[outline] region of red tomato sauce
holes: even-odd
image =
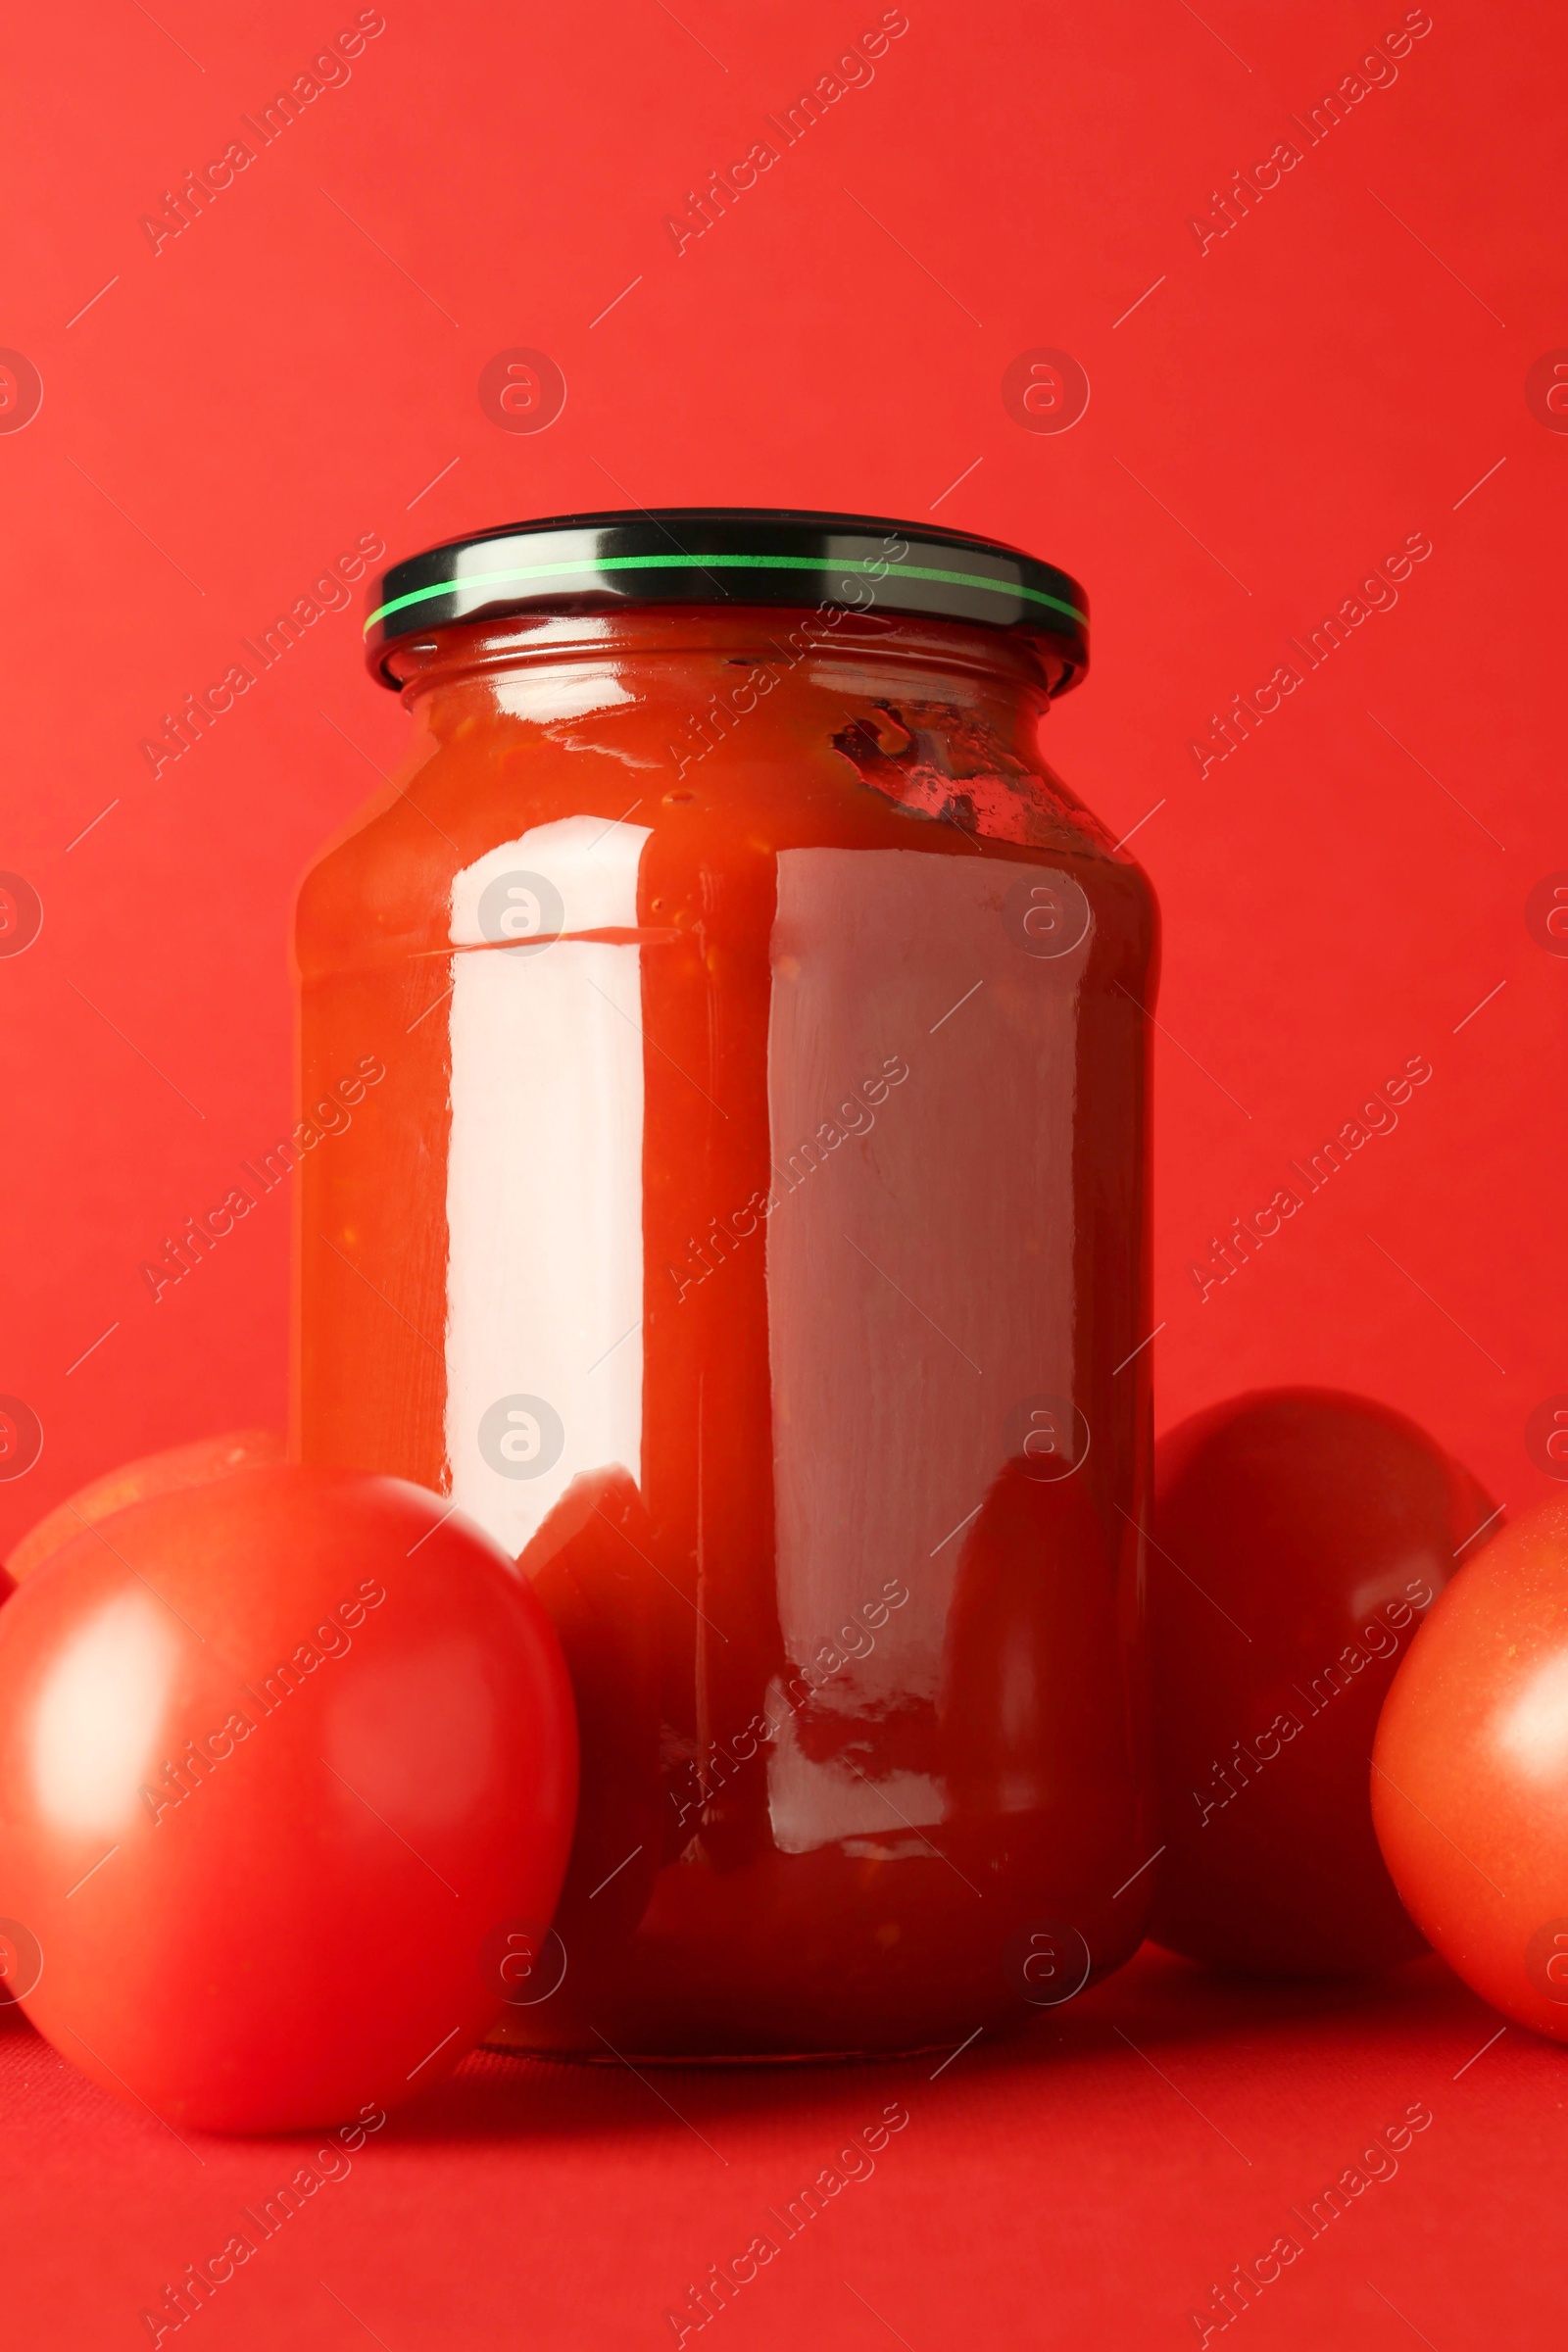
[[[1037,733],[1065,662],[1051,642],[920,613],[667,606],[508,614],[403,637],[379,654],[418,727],[415,754],[308,876],[298,917],[304,1109],[370,1055],[386,1076],[300,1159],[295,1443],[305,1459],[393,1471],[449,1494],[521,1561],[561,1632],[579,1703],[583,1792],[568,1884],[551,1935],[529,1930],[497,2039],[525,2048],[742,2056],[926,2046],[1020,2019],[1128,1957],[1143,1936],[1150,1854],[1140,1543],[1149,1440],[1145,1013],[1153,980],[1154,907],[1142,874],[1041,760]]]

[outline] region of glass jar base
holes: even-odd
[[[485,2037],[478,2046],[495,2054],[588,2066],[682,2069],[768,2069],[814,2066],[846,2066],[952,2056],[955,2045],[943,2041],[914,2043],[899,2048],[870,2045],[860,2048],[808,2051],[632,2051],[624,2054],[605,2048],[528,2048],[505,2039]]]

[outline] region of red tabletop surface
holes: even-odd
[[[254,122],[359,6],[119,3],[88,12],[13,11],[6,170],[17,196],[0,347],[36,375],[41,406],[3,414],[8,756],[0,864],[35,892],[43,924],[0,991],[5,1316],[0,1388],[37,1416],[42,1454],[0,1490],[0,1546],[117,1460],[283,1415],[289,1214],[280,1194],[173,1291],[141,1269],[294,1119],[288,935],[297,877],[408,745],[404,714],[364,680],[350,609],[328,611],[202,741],[160,759],[165,724],[363,538],[390,556],[513,516],[663,501],[846,507],[995,533],[1065,564],[1094,598],[1095,670],[1050,722],[1049,755],[1155,881],[1164,912],[1152,1326],[1160,1425],[1262,1382],[1350,1383],[1417,1417],[1516,1513],[1556,1487],[1533,1418],[1564,1393],[1562,947],[1541,910],[1562,869],[1562,551],[1568,338],[1561,270],[1562,10],[1526,4],[1105,0],[1095,8],[911,0],[875,72],[799,139],[765,130],[882,12],[827,0],[611,0],[597,9],[389,0],[352,74],[274,137]],[[1217,2285],[1292,2232],[1301,2249],[1210,2344],[1527,2349],[1562,2340],[1563,2053],[1490,2014],[1433,1960],[1368,1989],[1258,1988],[1152,1954],[1007,2044],[868,2067],[631,2073],[477,2057],[371,2137],[165,2345],[428,2348],[670,2345],[665,2316],[898,2100],[909,2120],[687,2347],[1179,2347]],[[67,2352],[151,2342],[139,2315],[295,2173],[316,2143],[190,2141],[91,2087],[17,2019],[0,2028],[6,2191],[0,2343]],[[1233,1281],[1203,1288],[1212,1244],[1418,1051],[1434,1083]],[[514,347],[544,350],[570,387],[549,431],[514,434],[480,388]],[[764,135],[786,141],[776,169],[694,244],[670,236],[694,190]],[[1094,388],[1071,430],[1040,432],[1005,387],[1043,350],[1066,352]],[[1413,2105],[1433,2121],[1315,2236],[1297,2219]],[[157,227],[189,173],[246,136],[256,161],[175,234]],[[1220,714],[1292,661],[1302,690],[1221,756]],[[1351,592],[1414,532],[1433,552],[1373,613]],[[1235,191],[1285,141],[1300,159],[1256,201]],[[1301,637],[1350,605],[1351,639],[1319,661]]]
[[[1147,1947],[1131,1967],[1061,2011],[1043,2011],[1012,2038],[878,2064],[719,2069],[534,2063],[483,2052],[385,2125],[264,2238],[253,2221],[325,2136],[250,2140],[187,2137],[93,2087],[20,2021],[0,2033],[8,2249],[0,2294],[5,2342],[72,2351],[151,2342],[141,2312],[241,2231],[258,2249],[164,2345],[198,2342],[209,2352],[370,2346],[405,2352],[674,2345],[671,2309],[692,2325],[686,2346],[931,2352],[942,2346],[1176,2348],[1239,2338],[1253,2352],[1332,2343],[1341,2352],[1562,2344],[1566,2297],[1551,2217],[1560,2208],[1568,2056],[1489,2011],[1433,1959],[1363,1985],[1269,1984],[1224,1978]],[[687,2293],[761,2236],[777,2248],[700,2329]],[[1240,2300],[1227,2327],[1211,2295],[1286,2236],[1299,2249]],[[874,2157],[839,2155],[891,2108],[908,2118]],[[1399,2153],[1365,2154],[1413,2112],[1429,2117]],[[816,2210],[798,2201],[826,2171]]]

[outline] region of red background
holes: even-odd
[[[1525,1423],[1568,1380],[1560,1216],[1562,961],[1526,925],[1531,888],[1567,861],[1557,775],[1565,440],[1525,398],[1530,367],[1568,338],[1560,290],[1561,12],[1434,0],[1432,29],[1229,233],[1200,252],[1188,219],[1273,148],[1405,13],[1399,5],[1105,0],[1092,9],[910,0],[908,31],[716,225],[677,256],[662,220],[748,148],[881,12],[841,0],[611,0],[594,10],[387,0],[385,32],[185,230],[155,254],[140,224],[358,14],[318,0],[224,12],[205,0],[109,1],[73,28],[48,10],[16,19],[0,169],[15,235],[0,335],[41,372],[42,410],[0,443],[9,700],[0,859],[41,895],[42,933],[0,970],[6,1103],[1,1384],[42,1418],[43,1456],[0,1493],[0,1543],[116,1459],[284,1411],[288,1212],[274,1200],[156,1306],[137,1269],[292,1119],[288,923],[301,870],[403,747],[404,718],[361,669],[357,612],[329,613],[192,750],[153,780],[139,745],[367,531],[392,554],[513,516],[627,504],[732,502],[856,508],[982,530],[1058,561],[1092,593],[1094,667],[1048,728],[1048,756],[1149,867],[1166,915],[1157,1086],[1156,1381],[1162,1426],[1228,1392],[1279,1379],[1355,1386],[1426,1422],[1514,1509],[1547,1491]],[[1011,2279],[1000,2341],[1176,2342],[1206,2279],[1268,2242],[1233,2180],[1168,2139],[1177,2106],[1105,2031],[1108,2087],[1063,2204],[1018,2140],[1054,2131],[1052,2073],[1032,2062],[944,2159],[939,2119],[895,2147],[925,2202],[860,2207],[853,2228],[935,2267],[890,2316],[919,2352],[957,2326],[986,2339],[991,2285]],[[666,2275],[726,2255],[739,2225],[692,2230],[711,2185],[650,2098],[609,2169],[532,2202],[596,2147],[562,2092],[542,2163],[509,2155],[517,2194],[482,2226],[578,2237],[533,2270],[547,2311],[459,2239],[375,2323],[389,2345],[589,2341],[606,2260],[640,2281],[600,2341],[657,2341]],[[1444,2166],[1533,2166],[1559,2116],[1554,2054],[1509,2034],[1531,2119],[1467,2145],[1437,2128],[1411,2156],[1403,2275],[1445,2349],[1480,2205],[1431,2189]],[[1235,1280],[1200,1300],[1186,1268],[1414,1054],[1434,1078]],[[1433,555],[1234,755],[1200,777],[1188,744],[1416,531]],[[1300,2341],[1403,2342],[1407,2330],[1347,2274],[1330,2305],[1282,2282],[1245,2324],[1257,2344]],[[1429,2081],[1388,2066],[1359,2011],[1340,2057],[1363,2092],[1303,2161],[1303,2187]],[[545,350],[566,376],[564,413],[537,435],[499,430],[475,393],[486,361],[514,345]],[[1039,345],[1070,352],[1091,379],[1089,410],[1068,432],[1022,430],[1000,390],[1010,361]],[[877,2320],[757,2288],[721,2325],[735,2341],[880,2342]],[[1261,2108],[1319,2092],[1316,2011],[1280,2082],[1262,2063],[1238,2094]],[[439,2204],[408,2155],[381,2227],[431,2230]],[[1471,2308],[1523,2344],[1541,2320],[1475,2273]],[[302,2342],[360,2341],[253,2281]],[[94,2342],[134,2335],[130,2283],[104,2291]],[[769,2092],[691,2091],[766,2135]],[[1452,2011],[1453,2065],[1491,2030],[1465,1995]],[[822,2078],[796,2092],[801,2111],[856,2106]],[[55,2076],[47,2050],[8,2040],[22,2080]],[[79,2169],[64,2127],[24,2161]],[[216,2343],[265,2340],[215,2311],[201,2323]],[[194,2218],[157,2264],[209,2251]]]

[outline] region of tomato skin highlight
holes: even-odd
[[[476,2042],[504,2001],[496,1955],[520,1921],[541,1936],[557,1901],[571,1838],[576,1787],[576,1717],[559,1643],[539,1603],[503,1553],[435,1495],[398,1480],[271,1464],[138,1502],[78,1535],[0,1609],[0,1913],[10,1944],[37,1957],[34,1982],[14,1984],[28,2016],[59,2051],[116,2094],[137,2099],[177,2129],[273,2132],[332,2124],[409,2097],[441,2076]]]
[[[1269,1974],[1348,1975],[1384,1968],[1423,1949],[1379,1854],[1367,1792],[1367,1763],[1379,1710],[1398,1665],[1466,1544],[1494,1512],[1481,1487],[1413,1423],[1379,1403],[1347,1393],[1303,1388],[1252,1392],[1191,1418],[1158,1444],[1149,1557],[1160,1829],[1151,1936],[1171,1948],[1217,1965]]]
[[[154,1494],[183,1490],[251,1466],[284,1459],[285,1443],[280,1433],[247,1428],[193,1442],[133,1460],[90,1482],[33,1525],[15,1547],[6,1564],[17,1583],[37,1570],[82,1529]]]
[[[1555,2039],[1568,2040],[1568,1496],[1551,1500],[1499,1533],[1446,1589],[1396,1676],[1378,1724],[1371,1778],[1372,1812],[1385,1861],[1407,1908],[1435,1949],[1474,1990],[1504,2015]]]

